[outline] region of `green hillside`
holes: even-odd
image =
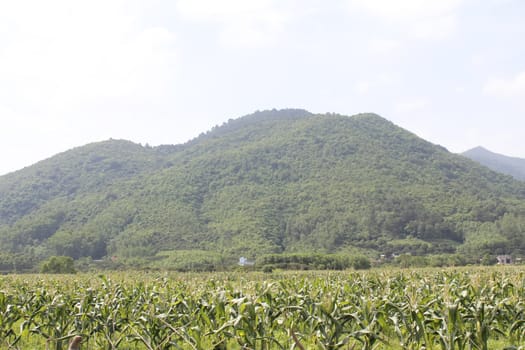
[[[525,181],[525,159],[513,157],[510,157],[492,152],[482,147],[477,147],[462,153],[466,157],[475,161],[495,171],[510,175],[520,180]]]
[[[68,151],[19,171],[0,177],[0,224],[10,224],[48,202],[58,197],[73,198],[79,194],[106,191],[107,187],[125,179],[133,178],[139,174],[156,170],[164,164],[163,157],[152,148],[146,148],[128,141],[111,140],[104,142],[91,144]]]
[[[275,110],[256,113],[225,123],[183,145],[175,146],[145,147],[128,142],[111,140],[74,149],[15,173],[0,177],[0,245],[6,270],[16,260],[17,266],[30,266],[51,255],[67,255],[76,259],[84,257],[99,259],[110,256],[122,263],[161,266],[194,260],[213,266],[232,262],[240,256],[256,259],[269,254],[294,253],[353,253],[357,251],[372,255],[399,253],[422,255],[434,253],[460,253],[474,260],[486,254],[510,253],[522,256],[525,252],[525,184],[497,173],[421,139],[374,114],[363,114],[350,117],[332,114],[316,115],[300,110]]]

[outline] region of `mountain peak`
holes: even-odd
[[[498,154],[494,152],[493,152],[486,148],[482,146],[477,146],[475,147],[463,152],[462,154],[464,155],[471,154]]]
[[[482,146],[477,146],[473,148],[464,152],[464,153],[477,151],[490,152],[489,150]]]
[[[495,171],[509,175],[510,175],[520,180],[525,180],[525,159],[503,155],[491,151],[481,146],[478,146],[462,153],[462,155],[487,167]]]

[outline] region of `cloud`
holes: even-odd
[[[128,96],[153,94],[169,74],[176,56],[174,49],[174,36],[167,29],[152,27],[143,28],[138,25],[133,10],[126,7],[126,3],[118,1],[112,2],[101,1],[77,2],[55,0],[51,1],[15,2],[0,5],[0,21],[7,20],[12,28],[8,33],[0,34],[0,43],[4,47],[0,54],[0,74],[4,83],[12,86],[11,92],[12,102],[21,105],[37,105],[60,110],[72,105],[99,98],[110,98]]]
[[[487,95],[499,97],[521,97],[525,98],[525,71],[522,71],[512,78],[508,79],[494,79],[490,80],[484,85],[483,92]]]
[[[369,81],[359,81],[361,82],[357,82],[354,87],[355,91],[361,94],[365,94],[369,92],[373,85],[373,83]]]
[[[354,91],[360,94],[367,94],[373,91],[377,93],[379,89],[380,90],[390,89],[396,85],[400,82],[400,78],[398,76],[390,74],[383,74],[379,75],[368,77],[368,79],[359,81],[354,84]]]
[[[7,162],[11,167],[0,169],[0,173],[30,163],[79,144],[110,137],[130,137],[129,126],[134,124],[133,112],[139,106],[153,115],[152,108],[160,98],[168,94],[177,72],[177,37],[166,28],[144,24],[140,7],[142,2],[92,0],[87,2],[62,0],[36,1],[12,1],[0,1],[0,118],[0,148],[11,147],[16,150]]]
[[[399,0],[395,1],[387,0],[348,0],[349,8],[352,13],[361,12],[400,28],[408,36],[417,39],[443,39],[449,37],[455,32],[457,24],[457,13],[463,0],[448,0],[432,1],[410,0]]]
[[[368,47],[369,49],[372,53],[381,54],[385,54],[396,50],[400,48],[402,46],[401,45],[400,41],[396,40],[388,39],[373,39],[368,43]]]
[[[457,87],[454,87],[453,91],[455,92],[453,93],[459,94],[457,95],[464,94],[466,92],[466,88],[463,86],[456,86]]]
[[[416,21],[413,25],[413,34],[414,38],[419,39],[427,39],[442,40],[452,36],[456,32],[457,26],[457,17],[454,13],[450,15],[437,17],[426,20]]]
[[[290,17],[287,10],[283,9],[283,3],[276,0],[225,0],[221,1],[211,0],[179,0],[177,4],[178,12],[187,19],[195,21],[209,22],[220,25],[219,39],[222,44],[226,46],[243,47],[263,47],[273,44],[284,30],[285,25]]]
[[[360,8],[373,15],[392,21],[409,21],[420,20],[426,18],[433,18],[448,14],[458,8],[462,0],[448,0],[432,1],[410,0],[399,0],[395,1],[387,0],[350,0],[349,2],[352,7]]]
[[[400,113],[408,113],[415,112],[421,110],[425,108],[429,105],[429,100],[425,98],[414,98],[412,99],[407,100],[397,103],[395,106],[395,110]]]

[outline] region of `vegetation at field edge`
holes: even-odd
[[[518,267],[399,270],[373,270],[365,272],[304,272],[184,274],[159,274],[63,275],[43,276],[13,275],[0,277],[0,348],[5,349],[29,349],[34,348],[65,349],[67,341],[74,335],[83,335],[82,349],[304,349],[483,349],[500,348],[517,349],[525,347],[525,269]]]

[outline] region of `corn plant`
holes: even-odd
[[[19,321],[22,317],[21,311],[15,303],[14,297],[10,295],[7,295],[4,291],[0,291],[0,344],[10,349],[14,348],[20,339],[21,335],[21,331],[20,333],[15,332],[15,326]]]
[[[192,350],[205,349],[223,350],[228,349],[281,350],[330,349],[481,350],[494,348],[523,349],[525,345],[525,273],[521,267],[507,268],[486,269],[348,272],[329,273],[313,272],[260,274],[256,273],[178,274],[153,273],[143,274],[116,273],[98,278],[92,275],[41,277],[12,276],[0,278],[0,349],[13,349],[39,348],[49,350],[64,349],[68,339],[75,335],[83,335],[82,349]]]

